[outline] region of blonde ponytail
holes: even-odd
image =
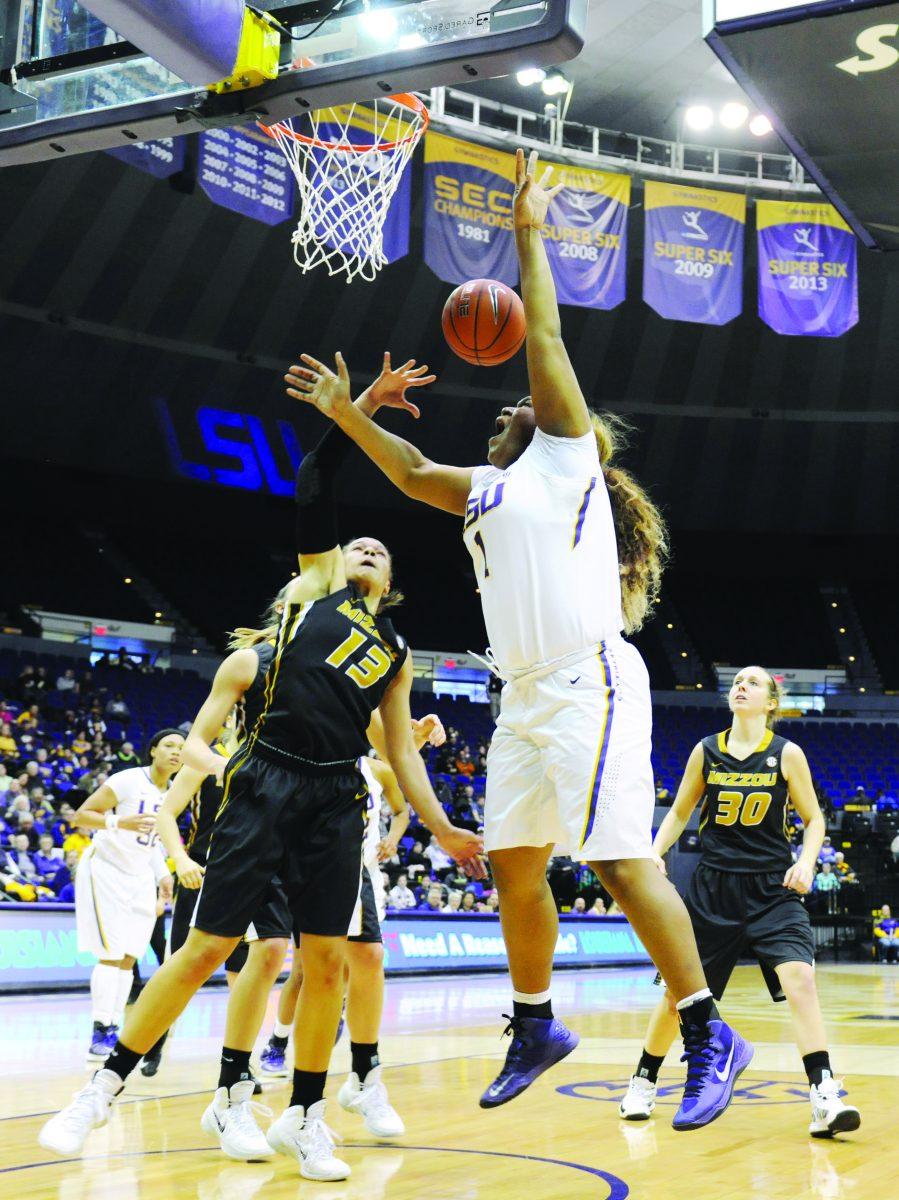
[[[227,643],[228,649],[232,651],[238,649],[251,647],[276,638],[285,604],[286,595],[289,584],[285,584],[271,602],[262,616],[263,628],[239,627],[230,632]]]
[[[662,575],[669,556],[668,531],[662,515],[645,491],[627,471],[612,464],[624,445],[632,426],[615,414],[590,412],[606,486],[610,497],[615,526],[618,550],[622,608],[625,632],[630,634],[640,629],[659,594]]]

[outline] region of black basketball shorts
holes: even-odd
[[[774,968],[785,962],[798,961],[814,965],[814,942],[808,914],[798,893],[783,887],[783,871],[756,874],[722,871],[699,864],[693,875],[685,898],[708,986],[716,999],[720,1000],[734,968],[741,957],[756,957],[773,1000],[782,1002],[785,998]]]
[[[170,955],[176,953],[186,941],[192,923],[192,919],[199,893],[199,889],[190,889],[177,885],[175,891],[169,938]],[[248,951],[248,944],[242,940],[229,955],[224,965],[225,971],[238,973],[246,963]],[[197,857],[194,861],[201,861]]]
[[[259,936],[259,913],[277,911],[282,897],[292,920],[293,935],[346,936],[360,887],[366,784],[357,768],[328,774],[305,774],[254,753],[239,755],[228,770],[222,807],[213,828],[206,870],[192,924],[200,930],[223,936],[243,936],[253,923]]]
[[[383,942],[378,901],[375,885],[368,868],[363,865],[360,894],[352,915],[347,941],[365,943],[379,943]],[[383,896],[383,888],[379,889]]]

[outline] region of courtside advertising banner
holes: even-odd
[[[791,336],[839,337],[859,322],[856,237],[834,207],[824,204],[759,200],[757,206],[759,277],[759,314],[762,320],[779,334]]]
[[[340,228],[341,197],[346,196],[347,206],[358,207],[360,197],[371,196],[372,200],[366,207],[372,212],[383,186],[382,177],[388,164],[383,153],[357,154],[351,151],[328,151],[312,148],[311,155],[317,165],[319,188],[336,224],[336,235],[322,238],[325,244],[348,255],[359,253],[359,242],[354,233],[354,222],[348,219]],[[374,110],[357,106],[348,125],[350,106],[333,108],[335,122],[320,121],[316,135],[322,142],[341,140],[343,128],[347,128],[355,145],[365,146],[373,144],[376,138],[382,142],[398,141],[409,134],[409,124],[395,118],[388,121],[382,117],[376,122]],[[388,209],[383,228],[383,251],[388,264],[408,255],[411,199],[411,171],[407,168],[403,173]]]
[[[645,189],[644,301],[665,319],[716,325],[727,324],[741,314],[746,203],[745,195],[657,182],[647,181]]]
[[[476,278],[491,278],[515,287],[519,277],[512,221],[512,204],[515,182],[515,159],[513,155],[429,131],[425,136],[425,213],[424,246],[426,263],[439,278],[455,285]]]
[[[631,188],[630,177],[560,164],[550,164],[553,168],[552,184],[563,182],[566,186],[551,203],[543,231],[543,235],[560,303],[606,310],[614,308],[624,301],[626,293],[627,222]]]

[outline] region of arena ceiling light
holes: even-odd
[[[729,102],[723,106],[720,112],[719,117],[721,125],[728,129],[734,130],[743,126],[746,122],[749,116],[749,110],[747,106],[740,102]]]
[[[543,82],[546,78],[546,72],[543,68],[537,67],[529,67],[519,70],[516,74],[516,80],[522,86],[526,87]]]
[[[402,35],[397,43],[400,50],[415,49],[422,47],[426,45],[426,39],[418,32]]]
[[[367,34],[378,41],[389,42],[395,37],[397,30],[397,19],[392,12],[381,7],[376,7],[368,0],[364,0],[364,11],[360,18],[360,24]]]
[[[714,114],[712,109],[708,105],[700,104],[688,106],[685,113],[685,121],[688,127],[695,131],[704,131],[710,129],[714,121]]]
[[[758,114],[752,118],[749,124],[749,129],[752,134],[759,137],[765,136],[773,131],[773,126],[769,118],[763,114]]]
[[[560,72],[553,70],[543,80],[541,84],[541,89],[544,94],[548,96],[553,96],[566,94],[570,88],[569,80]]]

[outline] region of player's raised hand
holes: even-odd
[[[553,199],[564,187],[563,182],[551,187],[552,168],[546,167],[538,182],[536,178],[537,151],[531,151],[526,164],[523,150],[518,149],[516,153],[516,186],[513,204],[513,222],[515,230],[531,228],[539,230],[544,223],[549,205]]]
[[[814,869],[800,861],[793,864],[784,875],[783,886],[800,894],[805,894],[811,891],[814,879]]]
[[[292,365],[284,378],[287,385],[287,394],[291,397],[311,404],[326,416],[334,419],[351,404],[350,383],[349,373],[342,355],[338,350],[335,356],[336,372],[306,353],[300,356],[303,365]]]
[[[446,740],[446,731],[439,717],[435,714],[429,714],[419,719],[412,718],[412,730],[417,744],[421,746],[428,744],[433,747],[438,747],[444,744]]]
[[[390,351],[385,351],[381,373],[368,390],[368,395],[377,407],[394,407],[408,412],[417,420],[421,415],[418,407],[406,399],[406,390],[410,388],[426,386],[436,380],[436,375],[428,374],[427,363],[416,367],[416,359],[410,359],[395,369],[392,367]]]
[[[443,848],[463,869],[470,878],[485,879],[487,874],[483,858],[484,852],[483,840],[481,836],[456,826],[450,826],[449,830],[439,836],[438,841]]]

